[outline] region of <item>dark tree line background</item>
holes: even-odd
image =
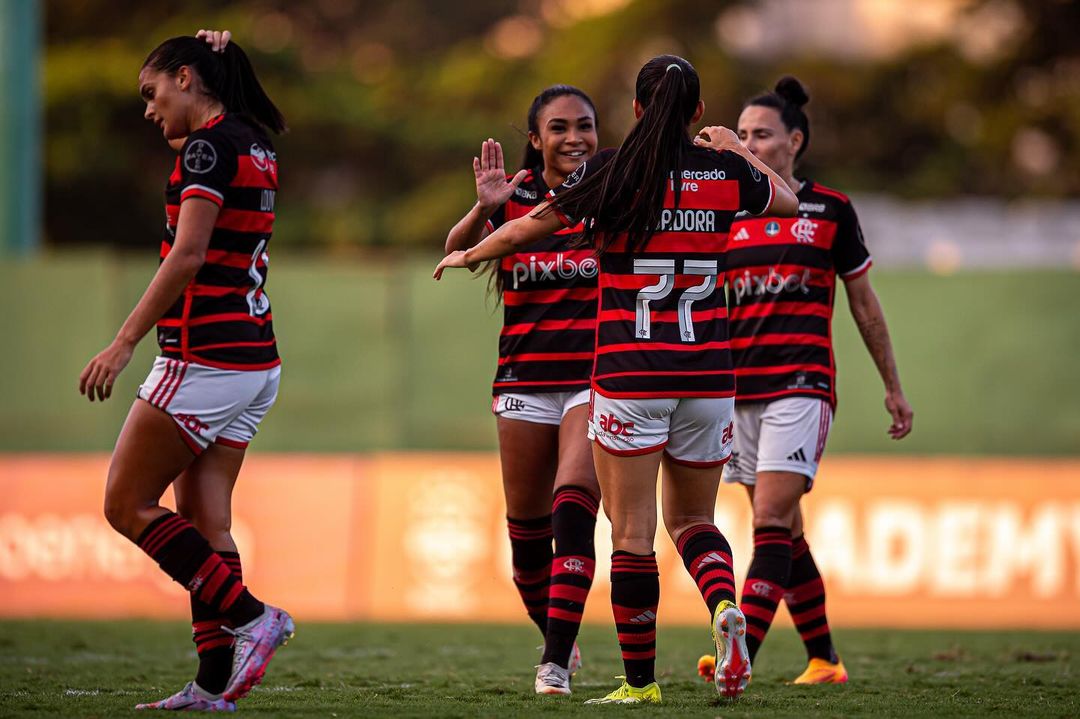
[[[813,142],[803,172],[851,192],[881,192],[915,198],[971,195],[1069,197],[1080,195],[1080,3],[1057,0],[974,0],[960,11],[972,22],[1007,5],[1013,21],[990,56],[973,59],[952,37],[912,43],[899,53],[876,58],[824,53],[766,53],[751,59],[726,51],[717,28],[721,14],[756,3],[646,0],[607,3],[608,11],[592,14],[560,0],[437,2],[433,0],[289,2],[285,0],[191,1],[164,14],[164,4],[53,0],[45,4],[46,229],[48,246],[99,245],[134,248],[157,245],[163,220],[161,193],[172,159],[157,130],[144,121],[135,81],[144,57],[159,41],[203,27],[227,27],[251,55],[262,80],[289,120],[291,131],[277,140],[283,178],[275,246],[342,253],[355,249],[405,248],[438,251],[447,228],[473,201],[470,161],[483,137],[495,136],[518,158],[528,103],[542,87],[563,81],[588,90],[599,107],[602,143],[616,145],[629,125],[634,76],[642,61],[661,51],[689,57],[702,75],[708,122],[733,125],[744,98],[770,86],[781,73],[794,73],[810,87]]]

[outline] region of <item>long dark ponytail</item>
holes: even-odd
[[[222,103],[228,112],[247,115],[278,135],[286,129],[284,117],[264,91],[246,54],[235,42],[230,42],[221,53],[215,53],[205,41],[189,36],[178,36],[165,41],[152,51],[146,59],[143,66],[172,75],[183,66],[189,66],[199,76],[207,93]]]
[[[797,128],[803,133],[803,141],[794,159],[798,161],[809,146],[810,138],[810,130],[808,117],[802,108],[809,100],[808,92],[799,80],[789,75],[781,78],[777,83],[773,91],[764,93],[753,98],[746,102],[744,107],[755,106],[769,107],[777,110],[785,127],[789,133]]]
[[[583,100],[592,111],[595,129],[599,130],[599,118],[594,104],[590,97],[582,90],[570,85],[561,84],[551,86],[545,89],[535,97],[530,106],[527,118],[528,131],[540,135],[538,120],[540,111],[555,99],[565,96],[576,96]],[[531,170],[544,165],[542,151],[535,148],[530,140],[525,147],[521,169]]]
[[[603,167],[560,195],[559,202],[573,208],[576,215],[591,218],[586,227],[585,241],[595,245],[595,235],[603,234],[597,251],[604,252],[621,232],[628,235],[628,250],[636,251],[645,245],[658,228],[669,178],[680,177],[685,154],[692,146],[687,127],[697,109],[700,97],[699,77],[693,66],[683,58],[672,55],[661,55],[648,61],[639,72],[636,84],[636,99],[643,109],[642,115],[611,159]],[[674,182],[676,207],[680,197],[680,182]]]

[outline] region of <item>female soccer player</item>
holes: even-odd
[[[803,106],[809,97],[797,79],[785,76],[772,91],[749,100],[738,121],[738,136],[755,156],[773,169],[799,198],[797,218],[764,217],[741,219],[733,225],[727,272],[733,353],[737,378],[734,449],[724,479],[746,485],[753,507],[754,553],[741,599],[748,623],[747,645],[752,660],[764,639],[780,599],[784,598],[808,652],[809,666],[794,683],[809,684],[847,682],[847,672],[834,650],[826,617],[824,586],[804,536],[800,497],[811,489],[832,421],[836,401],[835,372],[830,328],[837,275],[843,280],[851,312],[885,385],[885,406],[892,420],[888,433],[897,440],[911,432],[913,413],[903,394],[885,320],[867,273],[872,263],[850,198],[811,180],[796,178],[793,170],[809,144],[810,128]]]
[[[535,692],[543,694],[570,694],[570,675],[580,667],[580,655],[575,642],[595,566],[594,534],[599,492],[587,435],[589,377],[593,362],[597,295],[597,262],[591,251],[577,246],[582,227],[558,227],[542,239],[500,260],[492,278],[504,305],[504,324],[500,335],[498,368],[493,387],[514,579],[529,616],[545,635],[544,650],[535,680]],[[528,114],[528,140],[522,169],[509,179],[505,173],[502,146],[491,138],[483,143],[480,156],[473,161],[478,201],[450,232],[445,245],[447,253],[472,247],[491,231],[534,210],[574,170],[597,151],[597,119],[594,104],[582,90],[564,84],[546,88],[534,99]]]
[[[90,361],[80,376],[79,390],[91,400],[106,400],[139,341],[156,324],[161,353],[140,389],[118,439],[109,469],[104,512],[111,525],[141,548],[191,594],[193,625],[200,661],[197,678],[174,696],[139,708],[229,710],[260,681],[277,647],[293,635],[293,621],[286,612],[257,600],[242,583],[237,549],[230,535],[231,495],[247,446],[276,397],[280,373],[269,300],[264,291],[277,183],[277,160],[265,129],[281,133],[285,120],[263,90],[245,53],[233,43],[217,54],[201,39],[177,36],[159,45],[146,59],[139,76],[140,93],[146,104],[145,117],[160,128],[167,142],[186,137],[166,188],[167,225],[156,275],[110,345]],[[158,504],[170,483],[174,488],[179,515]]]
[[[510,254],[518,248],[586,217],[585,240],[595,247],[600,259],[600,298],[589,432],[605,509],[612,523],[612,605],[626,673],[622,686],[594,703],[660,702],[661,693],[655,679],[655,633],[659,583],[654,551],[657,471],[663,465],[663,511],[666,526],[710,611],[718,663],[717,691],[733,698],[744,690],[751,674],[744,640],[745,618],[736,606],[730,545],[712,522],[721,466],[730,455],[735,384],[727,331],[725,298],[717,288],[723,277],[728,232],[737,211],[791,215],[798,205],[794,195],[767,166],[747,151],[729,129],[710,126],[692,143],[688,129],[703,113],[697,73],[687,60],[666,54],[649,60],[638,74],[634,107],[637,122],[618,150],[602,152],[574,172],[537,210],[502,227],[474,248],[449,254],[434,273]]]

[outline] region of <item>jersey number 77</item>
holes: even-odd
[[[635,334],[638,339],[651,339],[651,313],[650,304],[664,299],[670,295],[675,286],[676,268],[676,259],[635,259],[633,263],[634,275],[658,275],[659,279],[655,284],[642,288],[638,293],[636,299],[636,330]],[[679,297],[677,310],[680,332],[680,339],[684,342],[695,342],[695,335],[691,309],[693,302],[705,299],[715,291],[717,286],[718,262],[714,260],[692,260],[688,259],[683,261],[683,275],[703,276],[704,280],[700,284],[686,288]]]

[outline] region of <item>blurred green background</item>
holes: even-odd
[[[337,263],[293,257],[273,263],[269,283],[284,366],[280,399],[260,430],[257,449],[288,451],[357,451],[381,449],[486,449],[496,446],[490,399],[501,313],[487,297],[485,279],[457,272],[437,284],[430,276],[437,257],[373,263]],[[1080,383],[1073,380],[1080,354],[1080,327],[1075,310],[1080,292],[1080,274],[1073,272],[982,272],[940,277],[925,271],[872,271],[871,276],[886,309],[908,398],[916,410],[915,432],[901,443],[887,439],[882,386],[839,291],[835,324],[839,403],[831,451],[957,454],[1075,454],[1080,433]],[[63,255],[38,262],[0,264],[6,281],[0,289],[1,306],[22,303],[22,312],[0,314],[0,337],[23,339],[8,346],[0,379],[0,450],[98,450],[110,448],[136,389],[148,371],[157,346],[148,338],[115,388],[116,397],[104,405],[90,403],[76,392],[77,375],[90,356],[111,337],[153,273],[154,263],[95,252]],[[23,298],[35,295],[48,300],[27,305]]]
[[[1080,387],[1074,377],[1080,354],[1080,271],[1080,4],[1058,0],[924,0],[899,4],[869,0],[550,0],[369,3],[356,0],[189,2],[163,13],[162,5],[52,0],[44,3],[40,62],[44,207],[38,251],[25,258],[0,260],[0,450],[108,450],[155,350],[149,337],[117,386],[118,399],[93,406],[75,392],[79,369],[109,341],[153,273],[163,217],[161,192],[173,158],[157,130],[144,120],[135,82],[142,60],[161,40],[205,27],[231,28],[292,127],[277,141],[282,175],[268,286],[285,364],[281,398],[256,440],[260,451],[355,451],[388,448],[492,449],[495,441],[489,394],[500,314],[478,280],[457,275],[437,284],[429,279],[447,230],[475,199],[469,162],[482,138],[497,137],[518,157],[528,104],[541,87],[568,82],[588,90],[599,108],[602,144],[616,144],[630,123],[633,82],[640,63],[660,51],[684,54],[699,68],[708,121],[734,125],[743,100],[793,72],[811,89],[812,142],[802,172],[855,196],[878,265],[871,275],[886,309],[908,398],[916,409],[915,433],[900,444],[888,441],[881,385],[839,292],[835,325],[841,401],[830,451],[1019,454],[1080,454]],[[1030,218],[1004,222],[1020,206]]]

